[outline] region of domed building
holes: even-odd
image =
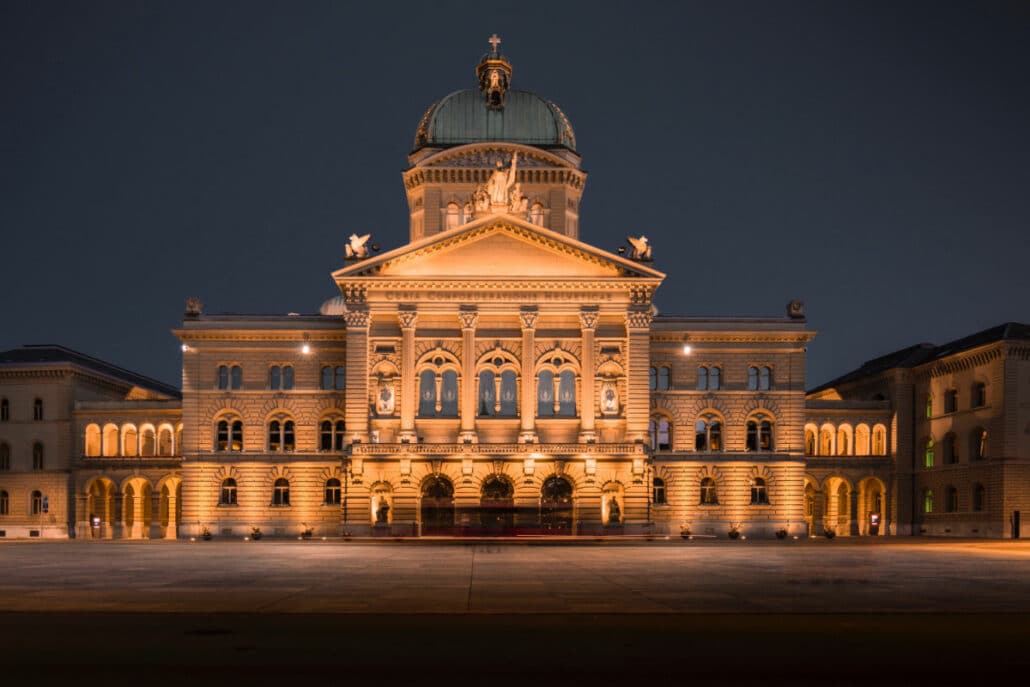
[[[66,349],[8,351],[0,361],[0,531],[15,536],[143,537],[347,536],[733,536],[880,535],[925,531],[983,536],[1018,536],[1018,516],[1006,523],[999,494],[1014,467],[989,459],[1017,431],[1006,418],[1001,368],[1026,351],[1027,327],[1011,324],[940,348],[924,345],[890,354],[805,395],[805,354],[812,337],[801,302],[792,301],[780,317],[697,317],[658,313],[652,298],[663,282],[661,242],[633,235],[616,254],[582,241],[580,211],[586,180],[571,121],[553,101],[512,87],[514,70],[494,36],[476,68],[476,82],[431,104],[418,121],[403,183],[410,214],[408,243],[382,249],[371,235],[342,231],[342,266],[331,275],[338,292],[314,314],[250,315],[205,313],[199,299],[189,299],[178,335],[184,354],[181,392]],[[910,399],[926,393],[926,418],[917,419]],[[935,471],[937,434],[947,471]],[[977,459],[959,470],[963,446]],[[958,389],[973,389],[968,410]],[[960,512],[968,493],[973,510]]]

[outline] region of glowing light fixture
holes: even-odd
[[[303,344],[301,349],[302,353],[306,355],[311,353],[311,349],[309,344],[305,343],[306,344]]]
[[[690,355],[692,351],[692,347],[688,344],[684,344],[683,349],[683,354],[686,355]]]

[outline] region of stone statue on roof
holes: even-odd
[[[517,161],[518,155],[515,151],[512,155],[512,161],[510,166],[507,170],[503,169],[503,163],[497,160],[497,166],[487,183],[487,191],[490,196],[492,204],[506,206],[510,203],[509,192],[515,183],[517,168]]]

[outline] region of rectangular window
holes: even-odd
[[[944,402],[944,413],[952,413],[957,411],[957,390],[949,390],[945,393]]]

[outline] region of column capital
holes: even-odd
[[[521,309],[519,314],[520,318],[521,326],[523,330],[534,330],[536,322],[538,318],[538,313],[535,308],[530,309],[528,308]]]
[[[458,314],[462,329],[465,330],[475,329],[479,318],[479,313],[475,310],[466,310],[462,309]]]
[[[418,313],[413,309],[402,309],[398,311],[398,316],[400,323],[402,329],[415,329],[418,317]]]
[[[595,329],[599,317],[599,313],[596,307],[584,307],[579,314],[579,317],[582,329],[591,331]]]
[[[343,314],[346,325],[349,328],[367,328],[370,323],[370,313],[366,310],[349,310]]]
[[[633,329],[648,329],[653,319],[652,313],[648,310],[631,310],[626,313],[626,323],[628,328]]]

